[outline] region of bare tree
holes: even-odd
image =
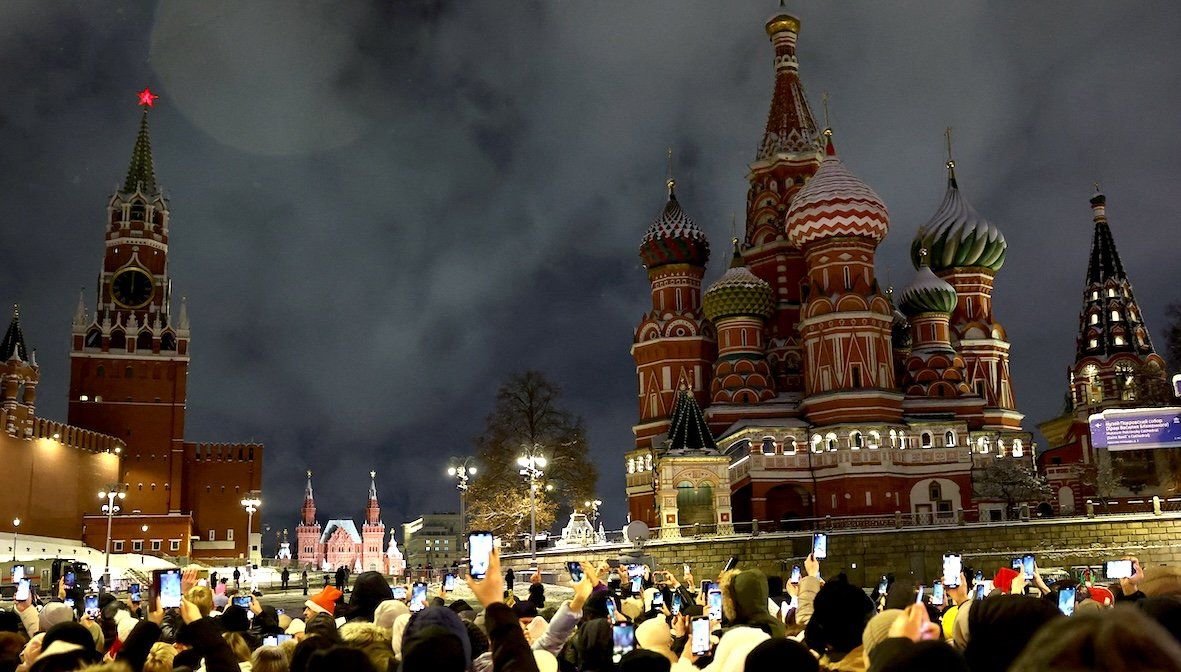
[[[1047,500],[1052,496],[1052,490],[1044,478],[1040,476],[1029,466],[1021,460],[1006,458],[994,458],[989,464],[975,473],[973,480],[974,497],[981,499],[1003,500],[1006,504],[1006,512],[1011,513],[1020,503],[1034,503]]]

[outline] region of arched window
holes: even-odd
[[[1111,310],[1111,321],[1121,321],[1122,317],[1119,310]]]
[[[1086,397],[1089,403],[1097,403],[1103,400],[1103,387],[1099,377],[1098,367],[1092,363],[1083,368],[1083,376],[1086,382]]]
[[[997,452],[998,456],[1003,457],[1006,455],[1006,447],[1003,438],[998,438],[997,443]]]
[[[636,469],[635,460],[634,458],[628,458],[627,463],[627,469],[629,474],[635,473]]]
[[[837,450],[837,435],[834,433],[830,433],[825,436],[825,444],[826,450],[831,451]]]
[[[813,436],[811,443],[811,447],[812,451],[817,453],[822,452],[821,446],[823,439],[819,434]]]
[[[1099,323],[1099,317],[1098,313],[1092,313],[1090,316],[1090,324],[1094,325]]]
[[[850,445],[853,450],[858,450],[864,447],[864,442],[863,435],[858,431],[853,431],[850,435]]]
[[[933,437],[931,432],[923,431],[920,436],[920,444],[922,448],[931,448],[933,444]]]
[[[1024,452],[1023,445],[1023,441],[1020,439],[1014,439],[1012,446],[1012,457],[1017,458],[1023,457]]]
[[[929,487],[929,500],[933,502],[938,501],[942,499],[941,485],[936,481],[932,481]]]
[[[988,437],[982,437],[984,436],[978,438],[977,443],[978,449],[980,453],[985,454],[990,452],[991,448],[990,441]]]
[[[776,451],[776,444],[774,438],[770,437],[764,437],[762,441],[762,455],[773,455]]]
[[[892,448],[898,448],[898,435],[895,430],[891,429],[889,433],[890,440],[890,444]]]
[[[944,436],[944,440],[945,446],[950,447],[956,447],[956,437],[955,432],[951,430],[947,430]]]
[[[794,437],[790,437],[784,441],[784,453],[792,455],[797,454],[798,450],[797,442]]]
[[[874,430],[869,433],[870,438],[869,440],[868,449],[875,450],[879,448],[881,444],[881,435],[878,431]]]

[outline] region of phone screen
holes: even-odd
[[[982,582],[975,585],[975,599],[980,600],[984,598],[985,594],[985,590],[986,586]]]
[[[407,596],[407,590],[405,586],[393,586],[393,593],[394,599],[405,600]]]
[[[696,618],[692,620],[691,631],[691,639],[692,653],[699,656],[707,654],[710,649],[710,626],[708,618]]]
[[[1132,560],[1113,560],[1105,562],[1105,577],[1109,579],[1114,579],[1131,578],[1133,573]]]
[[[882,576],[879,582],[878,589],[878,593],[883,595],[888,592],[889,584],[887,576]]]
[[[490,531],[469,532],[469,570],[472,577],[477,580],[485,577],[489,568],[490,557],[493,550],[493,536]]]
[[[76,575],[74,571],[66,571],[64,578],[64,584],[65,588],[70,589],[74,588],[76,584]]]
[[[710,620],[715,621],[720,621],[722,617],[722,591],[712,588],[708,594],[708,615]]]
[[[920,585],[917,587],[916,604],[922,604],[925,592],[925,585]]]
[[[1026,578],[1030,579],[1034,578],[1035,570],[1035,556],[1031,554],[1028,554],[1022,557],[1022,562]]]
[[[635,626],[629,623],[618,623],[613,626],[613,659],[617,664],[623,655],[633,650],[636,644],[635,639]]]
[[[633,593],[639,593],[643,591],[643,580],[642,576],[636,576],[631,578],[631,589]]]
[[[30,583],[28,579],[22,578],[17,581],[17,588],[13,598],[14,602],[22,602],[30,598]]]
[[[25,577],[25,569],[23,565],[14,565],[12,570],[13,580],[14,582],[18,582]]]
[[[237,595],[233,597],[232,602],[234,606],[237,606],[242,608],[249,609],[251,605],[251,598],[249,595],[243,596]]]
[[[181,604],[182,593],[181,586],[181,573],[179,569],[162,570],[159,575],[159,587],[158,591],[159,599],[159,606],[162,608],[179,608]]]
[[[141,592],[141,588],[139,584],[130,584],[129,589],[129,599],[133,602],[137,602],[137,603],[142,601]]]
[[[454,591],[456,578],[454,574],[449,573],[445,575],[443,585],[443,590],[446,592],[450,592]]]
[[[673,593],[671,612],[674,616],[681,614],[682,605],[681,597],[679,593]]]
[[[664,596],[662,591],[658,590],[652,595],[652,606],[655,607],[664,605]]]
[[[263,637],[262,642],[262,646],[278,646],[279,643],[276,635],[272,635]]]
[[[933,582],[931,597],[932,604],[938,605],[942,603],[944,599],[944,584],[940,581]]]
[[[409,606],[412,611],[416,611],[425,608],[426,604],[427,584],[420,582],[415,582],[412,587],[411,599]]]
[[[577,583],[583,580],[584,574],[580,563],[576,561],[569,561],[567,564],[567,568],[573,582]]]
[[[643,572],[643,566],[638,564],[627,564],[626,567],[628,576],[633,578],[638,576],[642,578]]]
[[[974,577],[974,582],[978,584],[984,582],[984,576],[982,571],[976,571]]]
[[[943,583],[946,587],[953,588],[959,586],[959,580],[962,569],[962,556],[959,554],[945,554],[943,557],[943,575],[942,579]]]
[[[93,619],[97,617],[99,612],[98,601],[98,595],[94,594],[86,595],[85,600],[85,613]]]
[[[1059,609],[1064,615],[1069,616],[1073,615],[1075,604],[1075,599],[1076,589],[1072,587],[1061,589],[1059,593],[1058,605]]]
[[[608,597],[606,604],[609,620],[609,621],[614,622],[616,613],[616,607],[615,602],[613,597]]]
[[[827,534],[823,533],[816,533],[813,537],[813,557],[818,560],[827,558]]]
[[[799,566],[793,566],[789,581],[794,584],[798,584],[801,579],[801,571]]]

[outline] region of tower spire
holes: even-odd
[[[376,472],[371,470],[369,473],[371,480],[369,488],[368,503],[366,513],[366,518],[367,526],[374,526],[380,524],[380,509],[378,501],[375,480]]]
[[[955,166],[952,149],[952,127],[949,126],[945,128],[945,133],[947,157],[946,166],[948,170],[948,178],[949,186],[953,188],[958,188],[955,172]]]
[[[142,191],[146,194],[154,194],[159,191],[155,175],[148,121],[149,109],[154,106],[154,100],[159,97],[146,88],[139,94],[139,103],[143,110],[138,135],[135,143],[123,189],[123,193],[133,193],[138,190]]]
[[[310,469],[306,471],[307,476],[307,480],[305,488],[305,499],[301,508],[303,525],[315,525],[316,507],[314,501],[312,482],[312,472]]]
[[[796,43],[800,27],[800,19],[783,11],[782,4],[778,13],[767,21],[765,29],[775,48],[775,85],[765,131],[757,156],[757,161],[773,161],[777,155],[814,153],[820,149],[818,130],[807,101],[802,83],[799,78],[799,66],[796,54]]]
[[[12,308],[12,317],[8,328],[0,342],[0,362],[15,358],[26,362],[30,361],[28,350],[20,323],[20,317],[19,304],[14,304]]]

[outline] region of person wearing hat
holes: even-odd
[[[304,618],[305,622],[309,620],[318,613],[325,613],[330,617],[334,616],[337,601],[343,597],[343,593],[339,590],[331,586],[326,586],[323,590],[309,598],[305,603]]]

